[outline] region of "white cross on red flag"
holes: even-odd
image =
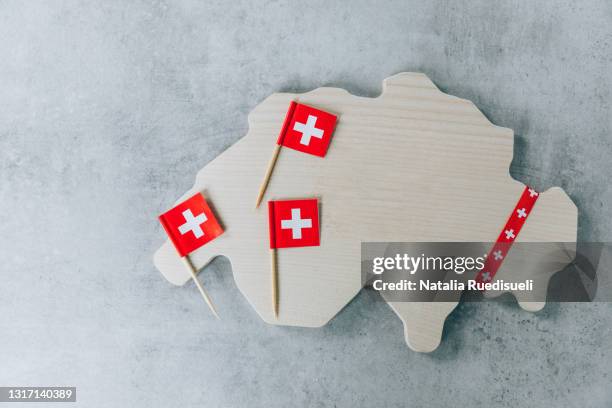
[[[211,241],[223,233],[223,230],[206,201],[204,197],[200,192],[180,203],[158,217],[167,234],[173,243],[181,257],[183,257]]]
[[[307,105],[302,104],[292,101],[290,105],[277,141],[277,144],[296,150],[318,156],[323,157],[326,155],[336,123],[337,117],[332,114]]]
[[[318,199],[303,199],[301,200],[273,201],[268,201],[269,217],[270,249],[279,248],[313,246],[320,246],[319,227],[318,204]]]

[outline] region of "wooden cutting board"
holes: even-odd
[[[304,94],[273,93],[249,114],[249,130],[246,136],[205,166],[197,175],[193,188],[176,201],[181,201],[196,192],[203,192],[227,231],[217,239],[193,253],[191,259],[199,269],[220,254],[229,257],[237,286],[264,321],[271,324],[316,327],[326,324],[362,289],[360,247],[362,241],[494,241],[525,187],[509,176],[509,167],[513,154],[513,131],[491,124],[472,102],[442,93],[423,73],[400,73],[384,80],[382,94],[376,98],[356,97],[339,88],[320,88]],[[321,246],[278,250],[280,307],[278,320],[273,315],[266,200],[303,198],[317,197],[320,201]],[[339,119],[327,156],[322,158],[282,148],[262,206],[255,210],[254,203],[288,106],[292,99],[337,114]],[[560,188],[552,188],[542,194],[517,241],[575,242],[577,228],[577,208]],[[391,307],[404,323],[407,344],[416,351],[432,351],[439,344],[444,321],[457,303],[392,303]],[[181,286],[191,278],[168,241],[154,255],[154,264],[171,283]],[[544,270],[533,270],[520,264],[511,251],[496,277],[520,272],[545,283],[556,271],[545,263]],[[525,309],[536,310],[544,305],[524,297],[520,302]],[[572,260],[562,256],[556,263],[562,265]],[[205,271],[199,277],[206,281]]]

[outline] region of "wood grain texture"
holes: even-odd
[[[177,202],[198,191],[203,192],[213,206],[226,231],[222,236],[192,254],[190,259],[200,269],[219,254],[230,258],[236,284],[260,316],[268,323],[312,327],[323,326],[361,290],[360,242],[365,241],[494,241],[525,186],[509,177],[509,167],[513,153],[513,134],[511,130],[492,125],[471,102],[442,93],[424,74],[403,73],[385,79],[382,94],[376,98],[356,97],[338,88],[320,88],[304,94],[272,94],[249,114],[249,130],[246,136],[207,165],[198,173],[194,187]],[[266,206],[252,208],[288,105],[292,99],[337,114],[339,119],[327,156],[323,159],[288,149],[281,150],[266,193],[266,200],[316,197],[320,199],[321,246],[278,250],[279,317],[275,319],[271,302],[270,263]],[[543,193],[519,237],[519,241],[576,241],[577,208],[560,189],[554,188]],[[444,321],[457,303],[392,303],[391,307],[403,321],[408,345],[416,351],[432,351],[439,343]],[[167,241],[154,255],[154,264],[170,282],[182,286],[190,277]],[[511,255],[497,274],[514,273]],[[538,279],[549,279],[555,270],[524,272],[538,275]],[[542,306],[521,298],[522,306],[535,310]]]

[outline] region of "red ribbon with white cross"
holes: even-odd
[[[513,211],[510,215],[503,229],[489,253],[482,269],[476,276],[476,282],[481,283],[491,282],[497,272],[515,240],[525,223],[539,196],[539,193],[527,186],[524,190]]]

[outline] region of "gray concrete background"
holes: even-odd
[[[612,407],[612,304],[550,304],[542,313],[529,314],[508,303],[464,304],[449,317],[441,347],[429,356],[412,352],[404,344],[401,323],[387,306],[362,293],[326,327],[317,330],[266,326],[235,288],[228,259],[219,258],[202,273],[224,319],[217,323],[208,312],[192,283],[180,289],[169,285],[152,266],[151,256],[164,237],[155,217],[192,184],[195,172],[246,133],[248,112],[267,95],[279,91],[305,91],[324,85],[343,87],[358,95],[377,96],[383,77],[402,71],[425,71],[444,91],[473,100],[494,123],[515,129],[516,144],[512,175],[539,188],[562,185],[580,208],[580,239],[612,240],[611,182],[612,4],[608,1],[452,1],[328,2],[112,1],[106,2],[1,0],[0,9],[0,277],[0,385],[77,385],[80,407],[288,407],[398,407],[499,406]]]

